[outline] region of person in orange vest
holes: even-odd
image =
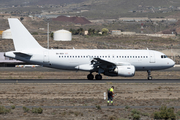
[[[111,100],[111,105],[113,105],[113,100],[114,90],[114,86],[112,86],[112,87],[108,89],[108,99],[107,104],[108,106]]]

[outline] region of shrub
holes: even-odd
[[[129,109],[130,108],[127,104],[125,107],[125,109]]]
[[[139,120],[141,116],[140,117],[140,112],[138,110],[134,109],[131,111],[131,115],[133,119],[134,120]]]
[[[33,32],[32,35],[38,35],[38,33],[37,32]]]
[[[131,117],[133,117],[133,120],[139,120],[140,119],[140,115],[139,114],[135,114]]]
[[[140,114],[140,112],[138,110],[134,109],[130,112],[133,114]]]
[[[101,110],[101,106],[97,105],[96,108],[100,110]]]
[[[109,120],[115,120],[118,119],[114,116],[109,116]]]
[[[142,116],[148,116],[149,118],[149,114],[147,113],[141,113]]]
[[[176,116],[174,112],[174,108],[167,108],[166,106],[162,106],[160,109],[160,111],[158,111],[154,112],[154,119],[168,119],[175,120],[176,118]]]
[[[10,110],[12,109],[7,109],[3,106],[0,106],[0,114],[6,114],[12,111]]]
[[[15,109],[15,105],[13,105],[12,104],[11,109]]]
[[[42,114],[43,110],[40,106],[39,108],[32,108],[32,113]]]
[[[30,109],[24,106],[23,107],[24,113],[30,112],[29,111]]]
[[[180,112],[179,110],[176,114],[176,116],[178,116],[179,118],[180,114]]]

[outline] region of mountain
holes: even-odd
[[[65,4],[80,3],[85,1],[89,1],[87,0],[10,0],[6,1],[4,0],[0,0],[0,4],[9,5],[13,5],[13,4],[18,5],[27,4],[34,5],[38,5],[53,4]]]
[[[24,4],[29,5],[44,5],[51,4],[49,5],[72,4],[76,4],[74,5],[73,6],[73,10],[67,12],[75,13],[75,15],[79,16],[83,16],[89,19],[93,19],[110,18],[129,17],[165,17],[171,15],[178,9],[175,8],[179,7],[180,9],[180,0],[5,0],[0,0],[0,6],[5,5],[20,5]],[[87,10],[86,12],[80,13],[78,12],[82,10]]]
[[[76,17],[78,16],[74,17],[70,17],[62,16],[57,16],[59,17],[52,19],[55,21],[60,21],[67,22],[71,22],[77,24],[87,24],[92,23],[86,19],[87,18],[81,17]]]

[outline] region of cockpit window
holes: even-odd
[[[161,58],[167,58],[167,56],[165,55],[161,55]]]

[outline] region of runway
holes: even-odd
[[[30,68],[31,67],[23,68],[9,67],[0,67],[0,72],[3,71],[20,71],[22,72],[26,71],[24,72],[31,71],[37,71],[46,72],[44,71],[48,72],[46,71],[51,72],[56,72],[54,71],[58,72],[57,71],[59,72],[64,71],[62,72],[67,71],[69,70],[63,70],[51,68],[44,67],[40,67]],[[168,69],[162,70],[159,71],[180,71],[180,67],[173,67]]]
[[[96,80],[78,79],[0,79],[0,83],[85,83],[83,84],[88,83],[180,83],[180,79],[155,79],[151,80],[143,79],[130,79],[132,78],[124,79],[120,78],[116,79],[114,79],[110,77],[110,79]],[[0,67],[0,73],[1,71],[13,72],[30,72],[34,71],[41,72],[69,72],[66,70],[62,70],[50,68],[43,67],[29,68],[24,68],[6,67]],[[170,71],[180,71],[180,67],[174,67],[169,69],[163,70],[161,70],[161,72]],[[86,78],[85,76],[84,78]]]
[[[151,80],[143,79],[111,79],[99,80],[95,80],[79,79],[0,79],[0,83],[82,83],[86,84],[91,83],[98,83],[96,84],[101,83],[180,83],[180,79],[155,79]]]

